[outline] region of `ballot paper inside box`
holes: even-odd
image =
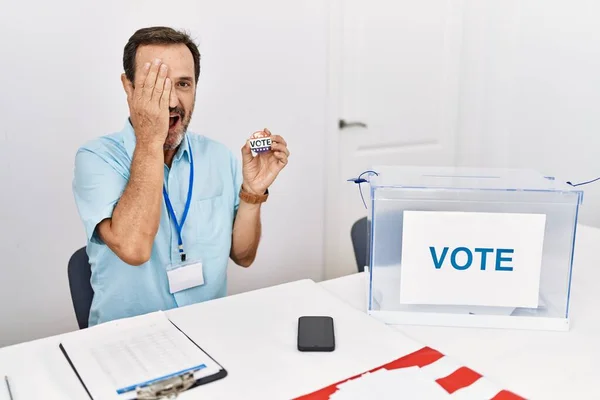
[[[370,207],[368,213],[369,247],[367,306],[369,314],[389,324],[410,324],[556,330],[568,330],[572,264],[578,214],[584,192],[558,180],[529,170],[426,167],[375,166],[369,180]]]

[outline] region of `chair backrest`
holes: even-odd
[[[71,296],[79,328],[83,329],[88,327],[89,314],[94,293],[90,282],[91,274],[91,268],[86,251],[86,246],[77,250],[71,257],[68,264],[68,276]]]
[[[367,217],[365,217],[356,221],[351,228],[351,236],[357,267],[359,272],[364,272],[364,267],[368,264],[370,236],[370,228]]]

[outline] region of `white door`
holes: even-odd
[[[332,101],[328,115],[332,128],[327,137],[327,168],[326,263],[325,278],[330,279],[357,271],[350,235],[351,226],[358,219],[367,215],[356,184],[347,182],[372,166],[379,164],[425,165],[454,165],[456,133],[458,122],[458,94],[462,17],[462,2],[454,0],[346,0],[332,3],[331,24],[330,73]],[[368,184],[362,184],[363,192],[368,205]]]

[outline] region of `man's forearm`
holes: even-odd
[[[149,259],[153,244],[160,222],[162,195],[162,190],[164,175],[164,155],[162,147],[156,144],[138,144],[134,152],[130,172],[130,179],[110,219],[108,228],[101,231],[103,238],[118,256],[131,264],[141,264]]]
[[[233,228],[231,255],[231,259],[237,264],[244,267],[249,267],[253,262],[256,256],[261,234],[260,209],[260,204],[249,204],[242,201],[239,206]]]

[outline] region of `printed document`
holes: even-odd
[[[222,368],[167,319],[165,313],[157,312],[138,317],[109,322],[72,335],[63,340],[62,344],[75,369],[94,399],[136,399],[136,387],[146,385],[191,371],[196,379],[217,373]]]

